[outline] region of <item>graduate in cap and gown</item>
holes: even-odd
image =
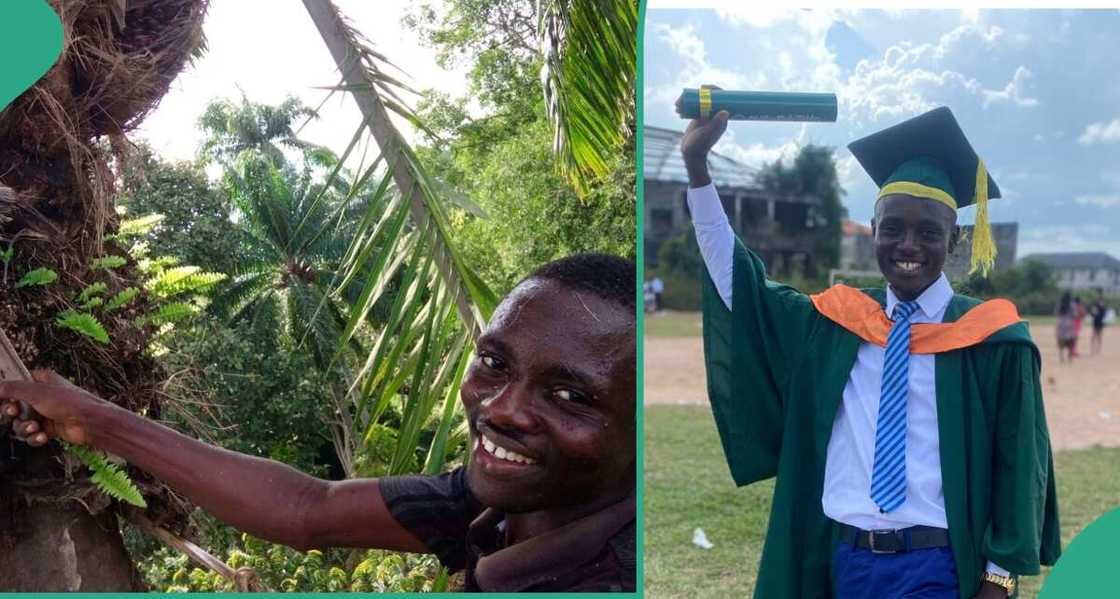
[[[1018,575],[1034,575],[1059,557],[1060,543],[1053,463],[1040,383],[1040,355],[1013,303],[1003,300],[982,301],[954,293],[941,267],[960,239],[956,210],[975,204],[977,212],[972,244],[972,269],[988,272],[996,252],[988,221],[987,202],[1000,192],[948,108],[939,108],[854,142],[848,147],[880,189],[872,225],[876,258],[887,283],[886,289],[855,289],[840,284],[812,297],[768,278],[762,260],[732,230],[707,171],[707,154],[726,128],[727,113],[690,122],[681,147],[690,178],[688,205],[709,276],[704,282],[704,342],[709,397],[732,476],[739,486],[777,476],[767,534],[754,596],[761,599],[826,599],[979,598],[1015,596]]]

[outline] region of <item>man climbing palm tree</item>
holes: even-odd
[[[542,591],[632,591],[635,587],[635,265],[612,255],[577,255],[544,266],[524,280],[502,301],[476,346],[476,357],[460,389],[473,442],[469,466],[440,476],[411,476],[329,482],[301,473],[286,465],[209,446],[102,400],[47,372],[37,373],[35,383],[0,382],[4,416],[18,418],[17,400],[30,404],[42,418],[14,421],[14,429],[34,446],[43,446],[53,437],[110,451],[155,475],[218,518],[253,535],[304,550],[331,546],[364,547],[436,554],[448,568],[465,571],[465,590],[495,592]]]

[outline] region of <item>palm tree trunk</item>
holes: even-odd
[[[4,517],[0,523],[0,592],[138,592],[147,590],[124,548],[114,510],[105,510],[92,516],[79,501],[27,503],[25,498],[11,486],[5,485],[0,491]]]
[[[203,48],[201,30],[207,0],[48,0],[63,26],[63,50],[56,63],[41,80],[0,112],[0,189],[0,239],[5,250],[15,249],[0,281],[0,327],[7,331],[19,356],[30,366],[49,368],[117,404],[158,417],[160,369],[141,352],[149,336],[126,317],[107,325],[114,342],[103,347],[70,338],[52,328],[54,320],[86,283],[97,278],[88,265],[107,251],[104,235],[112,231],[116,217],[112,209],[113,177],[108,153],[94,140],[107,137],[120,141],[155,106],[191,55]],[[58,448],[32,448],[0,436],[0,592],[103,591],[124,592],[146,590],[124,547],[115,508],[101,493],[91,491],[60,466]],[[37,267],[52,268],[59,279],[49,290],[16,290],[13,278]],[[186,506],[161,505],[161,522],[186,520]],[[125,268],[113,282],[119,286],[139,283]]]

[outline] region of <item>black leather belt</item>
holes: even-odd
[[[865,531],[852,526],[841,523],[837,523],[840,533],[840,540],[858,548],[869,549],[874,553],[890,554],[907,552],[913,550],[950,546],[948,531],[944,529],[924,526],[917,526],[896,530]]]

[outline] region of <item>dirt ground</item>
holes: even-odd
[[[1084,327],[1078,346],[1082,356],[1070,364],[1059,364],[1053,325],[1034,325],[1031,332],[1040,347],[1043,362],[1042,377],[1046,409],[1052,443],[1055,450],[1082,448],[1096,445],[1107,446],[1120,446],[1120,327],[1105,327],[1103,349],[1099,355],[1089,355],[1090,327]],[[645,337],[645,386],[644,397],[646,405],[659,404],[707,404],[701,339],[697,337]]]

